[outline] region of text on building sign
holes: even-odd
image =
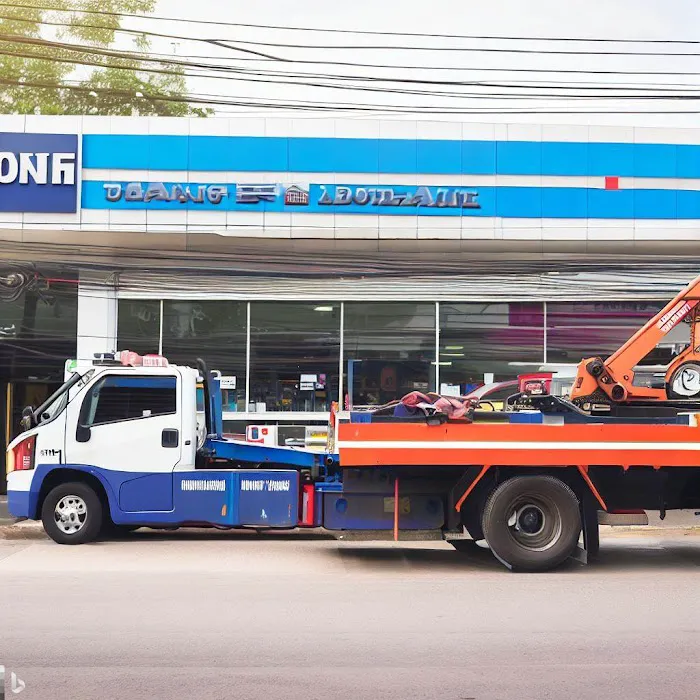
[[[123,186],[119,183],[105,183],[104,186],[106,199],[111,202],[117,202],[123,199],[130,202],[148,202],[155,201],[187,203],[187,202],[200,203],[207,201],[213,204],[219,204],[228,194],[228,187],[224,185],[199,185],[195,186],[175,184],[169,187],[161,182],[144,184],[137,182],[131,182]]]
[[[29,153],[18,153],[3,151],[0,155],[0,184],[9,184],[17,182],[21,184],[54,185],[75,185],[76,179],[76,153],[51,153],[45,152]]]

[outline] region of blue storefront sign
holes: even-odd
[[[429,186],[316,184],[292,183],[267,184],[227,183],[122,182],[82,181],[82,207],[87,209],[156,210],[212,210],[282,212],[322,214],[393,215],[472,217],[600,219],[700,219],[700,190],[652,189],[610,189],[577,186],[485,185],[467,187]]]
[[[700,179],[700,144],[617,143],[479,140],[396,139],[98,134],[83,136],[83,164],[87,174],[82,186],[82,207],[91,210],[275,212],[333,215],[530,219],[700,220],[700,191],[689,179]],[[265,183],[255,179],[263,172],[288,173],[289,182]],[[157,171],[165,182],[148,182],[149,172]],[[104,170],[111,170],[114,180],[104,180]]]
[[[75,213],[77,205],[78,155],[78,135],[17,133],[0,132],[0,212]]]
[[[347,211],[351,213],[380,213],[408,214],[441,213],[457,215],[480,210],[479,192],[472,188],[429,186],[403,186],[300,184],[251,184],[135,182],[115,182],[105,183],[90,181],[83,183],[83,204],[85,208],[164,209],[194,208],[236,210],[250,210],[261,206],[267,211],[305,210],[311,212]]]

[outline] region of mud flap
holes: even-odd
[[[577,543],[576,547],[569,558],[580,564],[584,565],[588,565],[588,554],[586,548]]]
[[[596,558],[598,554],[600,541],[599,539],[598,506],[596,502],[589,498],[585,498],[581,504],[581,514],[583,538],[583,546],[578,544],[570,558],[579,563],[585,566],[591,560]]]

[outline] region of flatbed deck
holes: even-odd
[[[447,466],[482,465],[550,467],[586,465],[616,466],[689,467],[700,466],[700,428],[693,419],[693,425],[602,423],[553,425],[528,423],[445,423],[438,425],[411,423],[340,423],[338,434],[338,450],[341,467],[418,466],[442,465]]]

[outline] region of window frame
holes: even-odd
[[[111,425],[164,416],[178,415],[178,395],[179,377],[176,373],[159,376],[150,374],[127,375],[122,373],[107,373],[100,376],[89,388],[82,402],[78,419],[78,426],[81,428],[88,428],[90,429],[107,425]],[[146,416],[136,416],[129,418],[121,418],[97,423],[93,422],[88,422],[89,414],[92,408],[93,399],[98,397],[104,383],[109,379],[114,377],[124,377],[128,379],[158,378],[171,379],[175,379],[175,410]],[[97,397],[94,395],[95,389],[98,392]]]
[[[423,299],[376,299],[365,301],[358,299],[348,299],[319,302],[314,300],[324,296],[321,294],[312,298],[271,298],[263,295],[246,299],[234,296],[216,295],[200,301],[233,302],[245,304],[245,382],[236,373],[239,383],[238,413],[257,419],[264,419],[274,412],[273,420],[278,420],[277,410],[260,413],[249,410],[254,393],[251,378],[255,360],[250,350],[254,340],[254,320],[251,306],[263,302],[302,304],[328,303],[339,306],[338,332],[339,336],[338,393],[328,391],[329,402],[337,401],[342,408],[345,404],[345,398],[352,388],[348,386],[348,334],[353,332],[352,324],[347,317],[347,305],[361,304],[424,303],[434,305],[433,319],[435,332],[433,355],[429,377],[431,391],[439,391],[444,375],[450,376],[449,370],[442,369],[441,346],[451,329],[442,326],[443,307],[455,304],[486,305],[500,302],[488,297],[471,299],[431,301]],[[513,366],[515,376],[528,371],[526,365],[548,364],[558,349],[557,341],[551,340],[558,330],[553,319],[559,314],[558,305],[577,303],[578,299],[511,299],[502,303],[535,303],[542,306],[541,328],[539,323],[530,327],[541,335],[541,347],[537,346],[537,360],[527,360],[522,367]],[[160,305],[159,331],[161,355],[163,351],[163,336],[167,304],[180,299],[171,297],[143,299],[129,295],[118,295],[118,301],[152,301]],[[636,301],[645,304],[661,304],[661,302],[648,296]],[[628,303],[625,299],[619,302],[591,299],[587,303]],[[570,363],[575,365],[586,353],[581,350],[581,356]],[[241,401],[245,410],[240,411]],[[188,296],[187,301],[195,301]],[[170,342],[166,336],[165,343]],[[297,411],[301,414],[308,411]]]

